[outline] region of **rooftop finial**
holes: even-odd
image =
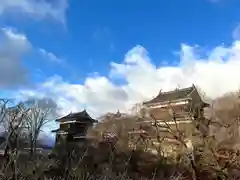
[[[159,95],[162,94],[162,89],[160,89],[159,94]]]
[[[176,88],[175,91],[179,91],[180,87],[180,85],[178,83]]]
[[[119,110],[118,108],[116,115],[118,117],[122,116],[121,115],[120,111]]]

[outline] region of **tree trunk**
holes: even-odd
[[[31,159],[33,155],[33,142],[32,137],[28,138],[30,139],[29,143],[30,147],[28,148],[30,148],[29,159]]]
[[[3,158],[4,156],[4,170],[6,168],[8,163],[10,159],[9,154],[9,150],[10,148],[7,141],[7,144],[5,148]]]

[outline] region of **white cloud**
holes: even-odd
[[[73,84],[63,80],[60,76],[55,76],[48,79],[43,83],[39,85],[37,89],[31,90],[21,90],[21,97],[34,96],[42,97],[49,96],[55,100],[59,106],[62,115],[71,111],[76,111],[81,110],[86,107],[92,115],[96,116],[109,111],[116,111],[117,109],[125,111],[132,107],[133,104],[153,97],[158,93],[161,88],[164,91],[174,89],[178,86],[183,87],[189,86],[194,83],[205,91],[206,95],[212,98],[220,96],[230,91],[234,91],[240,89],[240,41],[236,41],[230,46],[221,45],[205,53],[205,57],[197,53],[200,47],[196,46],[192,47],[185,44],[181,44],[180,57],[181,61],[179,65],[174,67],[172,66],[156,67],[151,60],[146,49],[141,46],[137,46],[126,53],[123,63],[119,64],[112,62],[109,77],[100,76],[88,77],[83,84]],[[117,85],[113,82],[118,78],[123,79],[126,83],[122,85]]]
[[[26,68],[23,65],[21,60],[24,55],[29,51],[31,47],[30,43],[25,35],[18,32],[13,29],[9,28],[4,28],[0,29],[0,88],[7,88],[26,83],[27,82],[28,72]]]
[[[233,30],[232,37],[233,35],[233,39],[238,40],[240,40],[240,25],[239,25]]]
[[[59,63],[63,63],[64,61],[65,60],[61,59],[54,54],[55,53],[49,52],[48,52],[44,49],[40,48],[39,51],[43,56],[53,62]]]
[[[47,51],[42,48],[38,49],[33,46],[29,41],[26,35],[17,31],[18,30],[8,27],[4,28],[0,28],[0,88],[5,90],[11,88],[18,87],[23,85],[27,85],[29,82],[29,69],[25,66],[27,61],[23,62],[25,55],[32,52],[34,50],[36,50],[40,52],[42,56],[43,56],[49,60],[55,62],[60,63],[64,63],[65,61],[64,60],[59,58],[55,55],[52,53]]]
[[[0,3],[0,16],[1,14],[10,13],[25,13],[33,16],[39,18],[46,18],[50,16],[51,17],[62,22],[65,22],[65,14],[68,7],[68,3],[67,0],[51,0],[53,1],[45,0],[1,0]]]

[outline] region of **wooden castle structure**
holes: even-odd
[[[156,146],[160,144],[158,141],[157,136],[160,136],[161,144],[165,143],[171,146],[167,148],[170,152],[173,144],[178,144],[180,143],[176,140],[176,136],[181,136],[185,138],[185,140],[192,140],[200,134],[200,131],[205,134],[208,133],[208,129],[203,125],[208,122],[204,116],[204,109],[209,107],[209,103],[204,102],[194,84],[190,87],[184,88],[166,92],[161,92],[155,97],[149,101],[143,102],[143,106],[147,107],[149,117],[140,122],[141,129],[140,133],[135,132],[130,132],[130,134],[137,134],[149,139],[150,143],[156,145]],[[151,125],[154,129],[158,131],[158,135],[150,133],[143,128],[141,128],[147,125]],[[195,129],[197,125],[198,129]]]
[[[55,130],[51,131],[56,133],[56,143],[63,141],[72,142],[74,142],[84,140],[86,139],[87,132],[89,128],[90,128],[98,121],[90,117],[86,110],[81,111],[83,112],[71,113],[69,114],[56,120],[57,123],[59,123],[59,128]]]
[[[190,87],[181,89],[177,89],[173,91],[163,92],[160,91],[158,95],[156,97],[149,101],[142,103],[150,109],[150,113],[158,120],[166,120],[166,118],[171,118],[174,113],[177,120],[178,121],[185,120],[192,120],[195,116],[195,118],[204,116],[204,108],[209,106],[209,104],[203,101],[197,89],[194,84]]]

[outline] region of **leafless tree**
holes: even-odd
[[[3,172],[9,166],[12,170],[13,174],[13,178],[15,178],[16,172],[17,171],[16,164],[16,158],[18,153],[19,147],[19,141],[22,135],[24,124],[27,114],[28,110],[24,105],[23,103],[14,104],[14,101],[3,99],[1,99],[0,108],[0,115],[1,119],[0,120],[2,129],[4,129],[5,137],[5,142],[4,157],[5,163],[3,163]]]
[[[9,100],[5,99],[1,99],[0,102],[0,130],[2,135],[5,135],[6,129],[5,130],[6,116],[7,106],[9,102]],[[3,145],[1,144],[0,144],[1,146]]]
[[[7,132],[6,143],[6,147],[11,146],[13,147],[11,148],[17,148],[17,141],[14,140],[16,140],[22,135],[22,131],[24,127],[25,120],[29,109],[26,108],[22,102],[21,104],[21,102],[15,105],[14,106],[10,100],[2,100],[3,104],[0,111],[1,111],[1,126],[4,127],[6,134]]]
[[[40,133],[41,132],[43,127],[53,119],[50,119],[50,115],[52,111],[52,109],[50,108],[45,108],[39,107],[38,101],[36,100],[34,104],[30,107],[26,121],[26,126],[28,137],[30,148],[30,158],[36,150],[37,141]]]
[[[37,140],[42,129],[48,122],[50,122],[49,116],[51,112],[52,108],[47,108],[39,107],[38,102],[39,101],[35,101],[35,103],[30,105],[25,102],[21,102],[15,105],[12,100],[2,99],[0,101],[0,124],[6,135],[5,148],[4,156],[8,156],[6,155],[9,154],[9,150],[18,148],[18,142],[20,137],[27,138],[29,142],[31,155],[36,149]]]
[[[8,99],[0,99],[0,121],[1,127],[3,127],[5,119],[6,119],[6,114],[7,108],[10,103],[10,100]]]

